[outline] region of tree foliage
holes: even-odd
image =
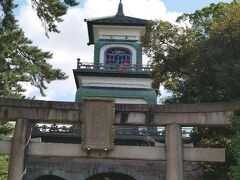
[[[24,82],[29,82],[40,90],[41,94],[44,95],[44,90],[48,87],[45,85],[54,80],[62,80],[68,78],[60,69],[56,69],[50,64],[47,61],[51,59],[53,55],[49,52],[45,52],[35,46],[33,46],[31,40],[25,37],[24,33],[18,25],[13,13],[13,9],[17,7],[13,0],[0,0],[0,98],[25,98],[22,94],[25,90],[21,83]],[[68,7],[77,5],[76,0],[32,0],[32,5],[43,24],[47,37],[49,32],[59,32],[56,24],[62,21],[62,16],[66,14]],[[0,156],[0,180],[6,180],[7,178],[9,156]],[[0,122],[0,139],[4,136],[11,134],[13,132],[13,128],[11,124]]]
[[[212,4],[192,14],[184,14],[178,18],[178,22],[189,22],[190,26],[183,27],[162,21],[150,21],[145,35],[142,39],[144,50],[151,60],[153,84],[153,88],[159,88],[159,84],[172,93],[171,97],[165,100],[165,103],[197,103],[227,101],[240,99],[240,40],[240,2],[236,0],[230,3],[224,3]],[[226,147],[226,163],[203,163],[205,172],[205,179],[213,179],[224,180],[230,178],[231,166],[236,163],[236,157],[234,154],[232,137],[239,137],[233,129],[229,128],[194,128],[192,136],[195,145],[203,147]]]
[[[235,158],[235,162],[233,166],[231,168],[231,174],[232,180],[240,180],[240,114],[238,113],[239,114],[231,117],[232,124],[231,128],[234,133],[233,140],[232,138],[232,143],[231,147],[233,152],[233,157]]]
[[[33,8],[36,10],[38,16],[42,22],[43,25],[45,29],[46,35],[48,35],[48,32],[59,32],[58,28],[57,30],[57,24],[55,24],[63,21],[63,20],[61,17],[67,13],[67,11],[68,7],[75,6],[79,4],[75,1],[77,0],[66,0],[62,1],[58,0],[31,0]]]
[[[1,123],[0,126],[0,141],[4,136],[11,135],[13,133],[14,129],[14,125],[9,123]]]
[[[240,90],[240,81],[235,77],[240,77],[240,45],[240,6],[238,0],[229,4],[225,3],[213,4],[201,10],[197,11],[193,14],[185,14],[179,18],[179,22],[188,19],[191,25],[190,27],[179,27],[168,22],[158,21],[153,21],[149,23],[147,32],[143,39],[143,44],[146,54],[150,56],[153,70],[152,76],[153,78],[153,87],[158,88],[159,84],[164,85],[165,88],[173,93],[171,102],[207,102],[224,101],[239,98]]]
[[[22,97],[21,93],[24,92],[21,82],[29,82],[40,90],[41,94],[44,95],[44,89],[46,89],[46,83],[49,83],[54,80],[58,80],[65,79],[67,76],[59,69],[54,69],[47,61],[52,58],[52,54],[49,52],[45,52],[35,46],[33,46],[31,41],[24,36],[24,33],[18,25],[16,20],[13,14],[13,10],[16,6],[12,0],[0,0],[0,10],[2,15],[0,17],[0,85],[0,97],[5,97],[18,98]],[[44,22],[47,31],[57,31],[56,27],[54,24],[55,21],[60,21],[60,18],[64,13],[66,11],[66,6],[59,2],[55,1],[46,1],[46,5],[44,12],[52,16],[48,18],[46,15],[39,13],[38,14]],[[62,13],[53,12],[51,8],[58,9],[59,7],[62,12]],[[74,5],[74,1],[65,1],[69,4]],[[48,7],[55,2],[56,6]],[[64,8],[60,8],[60,3]],[[44,1],[38,1],[43,3]]]
[[[0,180],[7,180],[8,174],[8,168],[9,156],[5,155],[4,156],[0,156],[0,163],[1,161],[0,166]]]
[[[8,174],[8,170],[10,158],[10,156],[6,155],[0,155],[0,180],[7,180]],[[12,134],[14,130],[14,125],[9,123],[1,123],[0,121],[0,141],[4,136],[8,136]]]
[[[9,164],[10,156],[6,155],[0,155],[0,180],[7,180],[8,174],[8,168]],[[12,135],[12,134],[14,130],[14,125],[9,123],[1,123],[0,121],[0,140],[5,136],[7,136]]]

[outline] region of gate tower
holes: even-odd
[[[73,70],[74,75],[77,88],[75,99],[77,102],[81,101],[83,97],[106,97],[115,99],[116,103],[135,104],[156,104],[156,92],[151,88],[150,67],[142,65],[142,48],[140,40],[144,33],[146,28],[146,24],[147,20],[133,17],[125,16],[123,10],[123,3],[120,1],[116,15],[107,17],[89,19],[85,19],[85,22],[87,22],[89,41],[88,45],[94,45],[94,63],[86,63],[82,62],[78,59],[77,69]]]

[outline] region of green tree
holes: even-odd
[[[238,112],[238,115],[233,116],[231,117],[232,123],[232,124],[231,128],[234,133],[234,135],[232,141],[232,145],[231,147],[233,151],[233,155],[235,159],[235,163],[234,166],[231,167],[231,172],[232,180],[240,180],[240,117]]]
[[[58,28],[57,30],[57,24],[55,24],[63,21],[63,20],[61,17],[67,13],[67,11],[68,7],[75,6],[79,4],[75,1],[77,0],[63,0],[65,1],[57,0],[31,0],[33,8],[36,10],[38,16],[42,22],[43,25],[45,29],[46,34],[48,37],[48,32],[59,32]]]
[[[0,163],[1,161],[0,166],[0,180],[7,180],[8,174],[8,170],[9,156],[5,155],[4,156],[0,156]]]
[[[59,69],[54,69],[47,61],[52,58],[52,54],[49,52],[45,52],[35,46],[33,46],[31,41],[24,36],[24,32],[19,27],[15,18],[13,14],[13,10],[16,6],[12,0],[0,0],[1,13],[0,20],[0,89],[0,97],[7,97],[18,98],[22,97],[22,93],[24,90],[20,82],[31,82],[31,84],[39,88],[40,92],[44,95],[44,89],[46,89],[46,83],[49,83],[54,80],[66,79],[66,75]],[[42,20],[47,32],[57,32],[56,25],[53,23],[56,21],[61,21],[61,17],[66,11],[67,6],[60,2],[55,0],[53,1],[47,1],[45,6],[39,3],[39,7],[35,5],[39,16]],[[65,1],[74,6],[74,1]],[[45,1],[33,1],[33,3],[39,2],[44,3]],[[56,10],[59,8],[62,13],[61,13]],[[42,8],[46,8],[41,11],[39,10]],[[52,8],[55,8],[54,12]]]
[[[143,44],[146,52],[150,57],[153,70],[152,76],[153,78],[153,87],[158,88],[159,84],[164,85],[165,88],[173,93],[171,102],[207,102],[224,101],[239,98],[240,90],[240,83],[236,77],[240,77],[240,54],[238,53],[240,49],[239,42],[240,44],[240,10],[239,12],[240,4],[235,1],[230,4],[225,3],[213,4],[201,10],[197,11],[193,14],[185,14],[178,19],[180,20],[190,19],[191,27],[179,27],[168,22],[158,21],[149,22],[147,33],[143,38]]]
[[[1,155],[0,158],[0,180],[7,180],[8,174],[8,168],[9,164],[10,156],[6,155]],[[4,136],[11,135],[13,133],[14,129],[14,125],[13,125],[9,123],[3,123],[5,124],[0,124],[0,141]]]
[[[240,2],[236,0],[231,3],[225,3],[211,4],[207,7],[197,11],[192,14],[185,14],[178,18],[178,22],[189,22],[191,26],[185,27],[179,27],[168,22],[158,21],[150,21],[146,33],[142,40],[145,51],[151,60],[153,84],[153,88],[158,88],[159,84],[172,93],[171,97],[166,99],[165,103],[195,103],[227,101],[240,98],[240,40]],[[192,136],[195,144],[204,147],[226,147],[226,163],[204,163],[205,175],[206,179],[229,179],[230,175],[230,168],[236,161],[233,155],[232,144],[231,139],[235,133],[229,128],[195,128]]]
[[[21,94],[26,90],[22,87],[21,82],[29,82],[40,90],[41,94],[44,95],[44,90],[48,87],[45,85],[54,80],[62,80],[68,77],[59,69],[55,69],[47,61],[52,58],[52,54],[49,52],[45,52],[35,46],[33,46],[31,41],[25,37],[24,33],[18,25],[13,13],[13,9],[17,7],[13,0],[0,0],[0,98],[23,98],[25,97]],[[68,7],[77,5],[76,0],[32,0],[32,5],[41,21],[45,30],[47,37],[49,32],[59,32],[56,24],[62,21],[62,16],[66,14]],[[0,156],[0,180],[6,180],[8,167],[9,156]],[[10,135],[13,131],[11,124],[1,123],[0,121],[0,140],[5,135]]]
[[[0,125],[0,138],[1,140],[4,136],[11,135],[14,130],[14,125],[9,123],[3,123],[1,124]]]

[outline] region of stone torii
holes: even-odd
[[[162,160],[166,161],[166,180],[183,180],[183,161],[208,161],[225,162],[225,149],[219,148],[198,148],[184,147],[182,141],[181,126],[204,126],[202,127],[213,126],[218,127],[225,126],[230,124],[228,117],[233,112],[240,109],[240,101],[221,103],[189,104],[167,105],[151,105],[117,104],[111,99],[92,98],[85,99],[83,103],[42,101],[26,100],[0,99],[0,121],[16,121],[15,131],[14,136],[12,141],[0,141],[0,154],[11,154],[11,159],[9,171],[9,180],[21,180],[25,172],[24,161],[26,155],[54,156],[67,157],[73,157],[105,158],[141,160]],[[112,125],[116,126],[121,125],[115,119],[115,113],[121,113],[124,112],[133,113],[135,118],[127,119],[124,125],[139,126],[149,125],[154,126],[166,126],[166,142],[165,146],[157,147],[145,147],[115,146],[112,144],[113,140],[113,135],[109,137],[110,130],[112,133]],[[83,144],[79,145],[80,144],[36,143],[30,141],[31,127],[31,123],[56,123],[81,124],[85,127],[84,134]],[[98,122],[107,127],[105,131],[91,131],[98,126],[93,127],[92,122]],[[90,131],[100,138],[97,143],[89,135]],[[93,149],[89,155],[88,148]],[[99,112],[99,106],[103,107]],[[69,151],[63,151],[67,147]],[[99,157],[99,151],[103,151]]]

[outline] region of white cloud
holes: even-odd
[[[73,76],[72,69],[76,69],[76,60],[79,56],[84,62],[93,62],[93,46],[87,46],[88,38],[87,27],[84,21],[85,18],[89,18],[113,15],[116,13],[119,1],[120,0],[86,0],[82,8],[75,7],[70,9],[64,18],[64,22],[59,24],[59,29],[62,33],[51,33],[49,39],[45,36],[43,27],[35,12],[33,10],[29,0],[26,5],[22,6],[18,18],[20,27],[22,27],[27,37],[32,40],[34,44],[45,50],[50,51],[54,54],[53,59],[49,62],[55,67],[61,69],[68,74],[69,78],[64,81],[56,81],[50,84],[46,91],[47,97],[42,98],[39,94],[37,89],[30,86],[26,85],[27,90],[25,95],[30,96],[36,96],[37,99],[52,100],[65,100],[74,101],[74,98],[76,90],[75,82]],[[161,0],[135,0],[127,1],[123,1],[125,15],[130,16],[147,19],[158,19],[167,20],[171,22],[174,22],[179,13],[173,12],[168,12],[164,4]]]

